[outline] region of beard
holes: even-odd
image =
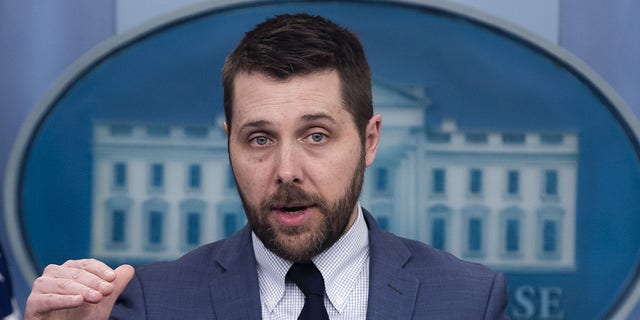
[[[350,183],[335,202],[330,202],[316,193],[309,193],[293,183],[284,183],[279,185],[275,192],[268,197],[257,206],[249,203],[239,185],[238,190],[247,218],[250,227],[267,249],[284,259],[295,262],[303,262],[308,261],[334,244],[345,232],[348,226],[359,197],[362,187],[364,177],[365,163],[364,152],[362,152],[357,166],[350,179]],[[277,205],[293,203],[311,205],[321,213],[320,225],[312,224],[306,224],[298,226],[283,226],[273,219],[272,210]]]

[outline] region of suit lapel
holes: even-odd
[[[227,240],[218,251],[214,259],[214,266],[212,272],[210,284],[210,292],[215,312],[216,319],[261,319],[261,306],[255,258],[251,241],[251,231],[247,226],[238,233]]]
[[[413,313],[420,281],[402,268],[410,260],[411,254],[401,240],[381,231],[378,227],[374,219],[367,211],[363,210],[366,221],[369,228],[370,264],[370,277],[367,319],[411,319]]]
[[[367,319],[410,319],[413,313],[420,281],[402,268],[410,260],[411,254],[401,240],[381,231],[378,227],[374,219],[367,211],[363,210],[366,222],[369,228],[370,252],[370,276]],[[217,252],[214,258],[210,280],[210,292],[212,301],[217,319],[261,319],[261,305],[255,258],[251,241],[251,231],[247,226],[238,233],[227,240]]]

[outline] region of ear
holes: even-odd
[[[226,121],[222,123],[222,127],[228,139],[229,135],[228,126]]]
[[[379,143],[382,118],[379,114],[375,114],[369,121],[366,128],[365,135],[365,161],[366,167],[370,166],[374,161]]]

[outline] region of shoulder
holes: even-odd
[[[434,248],[424,243],[398,236],[394,234],[381,230],[369,213],[365,211],[366,220],[369,227],[370,251],[371,257],[379,262],[393,264],[400,268],[412,273],[416,273],[419,278],[432,275],[442,276],[446,276],[450,275],[457,278],[472,277],[480,279],[491,279],[495,277],[496,273],[482,264],[466,261],[459,258],[449,253]]]
[[[438,318],[466,319],[471,316],[484,315],[484,319],[500,319],[504,318],[507,300],[507,289],[504,276],[481,264],[463,260],[449,253],[436,249],[421,242],[405,238],[380,230],[373,219],[368,219],[369,226],[371,279],[380,285],[385,285],[387,280],[382,278],[400,277],[417,285],[416,300],[421,302],[416,305],[415,314],[428,315]]]
[[[109,319],[170,319],[189,318],[196,315],[212,319],[214,318],[214,309],[211,303],[209,282],[211,275],[211,268],[212,255],[222,243],[213,243],[194,250],[174,261],[154,263],[137,267],[134,277],[123,292],[118,298]]]
[[[411,258],[404,268],[409,270],[414,269],[423,271],[429,270],[441,276],[451,275],[460,278],[494,279],[496,272],[481,264],[464,260],[457,257],[449,253],[434,248],[421,242],[395,236],[393,236],[398,238],[405,246],[411,254]]]
[[[169,271],[173,274],[177,273],[196,273],[201,272],[203,268],[210,268],[215,259],[214,258],[220,247],[224,246],[225,239],[217,242],[207,244],[197,248],[187,253],[176,260],[156,262],[136,267],[136,276],[146,278],[146,277],[161,276],[166,275]]]
[[[193,250],[173,261],[159,262],[141,266],[136,268],[136,274],[141,280],[162,277],[166,277],[167,274],[179,275],[180,280],[187,278],[197,279],[224,271],[231,265],[243,265],[252,255],[252,247],[250,239],[250,230],[243,228],[242,230],[228,238],[204,245]]]
[[[136,267],[135,275],[119,298],[112,312],[111,319],[152,319],[182,318],[186,315],[193,314],[208,318],[213,318],[213,308],[211,302],[211,283],[231,267],[236,267],[237,272],[255,272],[255,267],[251,267],[251,247],[246,247],[246,234],[240,233],[232,237],[202,246],[173,261],[153,263]],[[181,303],[175,303],[176,299],[180,299]]]
[[[423,243],[403,238],[397,237],[404,245],[410,253],[410,257],[404,265],[402,269],[417,279],[421,284],[417,301],[428,301],[437,295],[438,305],[432,307],[436,309],[443,308],[445,314],[458,315],[462,318],[466,318],[470,315],[484,315],[483,319],[501,319],[505,318],[507,299],[507,285],[503,274],[492,270],[481,264],[462,260],[449,253],[438,250]],[[452,309],[445,309],[447,305]]]
[[[423,301],[422,305],[416,307],[416,314],[429,314],[436,311],[437,318],[468,319],[472,318],[493,319],[506,319],[507,291],[507,285],[503,274],[492,270],[482,264],[466,261],[458,258],[449,253],[441,251],[419,242],[407,239],[399,238],[411,253],[411,257],[404,266],[403,269],[417,279],[420,285],[417,301]],[[427,301],[433,301],[433,297],[438,297],[435,305]]]
[[[381,230],[371,215],[365,210],[365,217],[369,229],[370,251],[371,257],[380,263],[390,264],[410,272],[416,271],[417,276],[433,274],[440,276],[445,275],[463,275],[483,277],[494,277],[496,273],[482,264],[466,261],[459,258],[449,253],[434,248],[422,242],[401,237],[391,233]]]

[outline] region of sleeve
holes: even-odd
[[[143,292],[140,280],[136,274],[132,279],[117,300],[111,313],[109,319],[114,320],[130,320],[147,319],[146,312],[146,306]]]

